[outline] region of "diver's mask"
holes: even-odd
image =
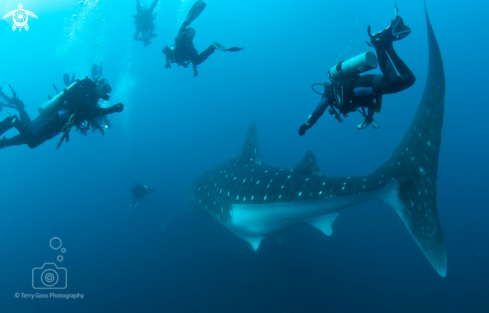
[[[111,93],[112,89],[110,85],[109,84],[108,80],[104,78],[101,78],[97,81],[96,86],[99,97],[106,101],[108,101],[110,97],[109,95],[108,97],[108,93]]]

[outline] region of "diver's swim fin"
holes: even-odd
[[[8,96],[4,93],[3,92],[1,86],[0,88],[0,107],[7,106],[5,107],[10,107],[10,101]],[[0,110],[1,112],[1,108]]]
[[[228,48],[221,51],[235,52],[240,51],[245,48],[235,47],[230,47],[232,48]]]
[[[236,52],[241,50],[245,48],[242,48],[236,47],[226,48],[222,45],[219,43],[214,41],[214,45],[215,49],[222,51],[235,52]]]
[[[74,83],[75,81],[75,75],[73,72],[71,79],[71,80],[70,82],[69,74],[65,73],[63,76],[63,79],[64,83],[66,86],[67,87]],[[59,92],[56,89],[57,93]]]
[[[95,81],[102,77],[103,71],[103,62],[101,62],[97,65],[98,64],[93,64],[92,69],[92,79]]]
[[[205,9],[206,5],[202,0],[198,0],[192,7],[189,12],[185,21],[188,27],[202,12]]]
[[[70,81],[68,72],[67,74],[66,72],[63,76],[63,80],[66,87],[70,86]]]

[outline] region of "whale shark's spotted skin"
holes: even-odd
[[[257,205],[277,202],[286,202],[293,203],[305,201],[316,201],[336,197],[343,197],[373,191],[394,182],[386,180],[374,181],[365,176],[347,177],[333,177],[312,175],[286,168],[254,163],[242,164],[238,158],[233,158],[209,168],[195,184],[195,196],[205,211],[220,218],[224,221],[229,221],[231,204],[252,204]],[[310,154],[305,157],[314,158],[315,163],[314,155]]]
[[[250,126],[242,151],[239,155],[209,168],[188,187],[187,200],[213,216],[242,239],[247,240],[255,250],[259,247],[261,240],[267,237],[273,237],[280,242],[283,232],[301,223],[308,223],[317,228],[327,235],[332,235],[332,225],[340,210],[370,200],[380,200],[390,205],[400,217],[416,242],[437,272],[442,276],[446,276],[446,250],[436,204],[436,183],[444,108],[445,79],[441,54],[427,14],[427,20],[430,57],[429,70],[425,91],[417,112],[409,129],[390,158],[373,173],[367,176],[334,177],[324,176],[317,164],[315,156],[308,151],[302,161],[292,169],[263,164],[260,157],[256,127],[254,121]]]

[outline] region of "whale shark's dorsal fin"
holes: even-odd
[[[242,151],[239,157],[239,162],[254,162],[261,165],[261,157],[259,152],[258,137],[257,132],[256,125],[255,121],[252,121],[248,129],[247,135],[243,146]]]
[[[299,172],[306,174],[320,176],[324,176],[319,167],[315,156],[311,151],[307,151],[305,155],[301,161],[295,166],[293,170]]]

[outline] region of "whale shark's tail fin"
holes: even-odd
[[[442,277],[446,276],[446,250],[441,226],[437,212],[436,197],[436,185],[439,153],[441,141],[441,132],[443,124],[445,85],[444,71],[441,53],[427,13],[426,13],[429,48],[429,67],[427,80],[423,96],[413,121],[408,131],[389,159],[369,176],[382,182],[388,179],[397,182],[395,191],[384,195],[379,199],[392,206],[403,221],[413,237],[432,265]]]

